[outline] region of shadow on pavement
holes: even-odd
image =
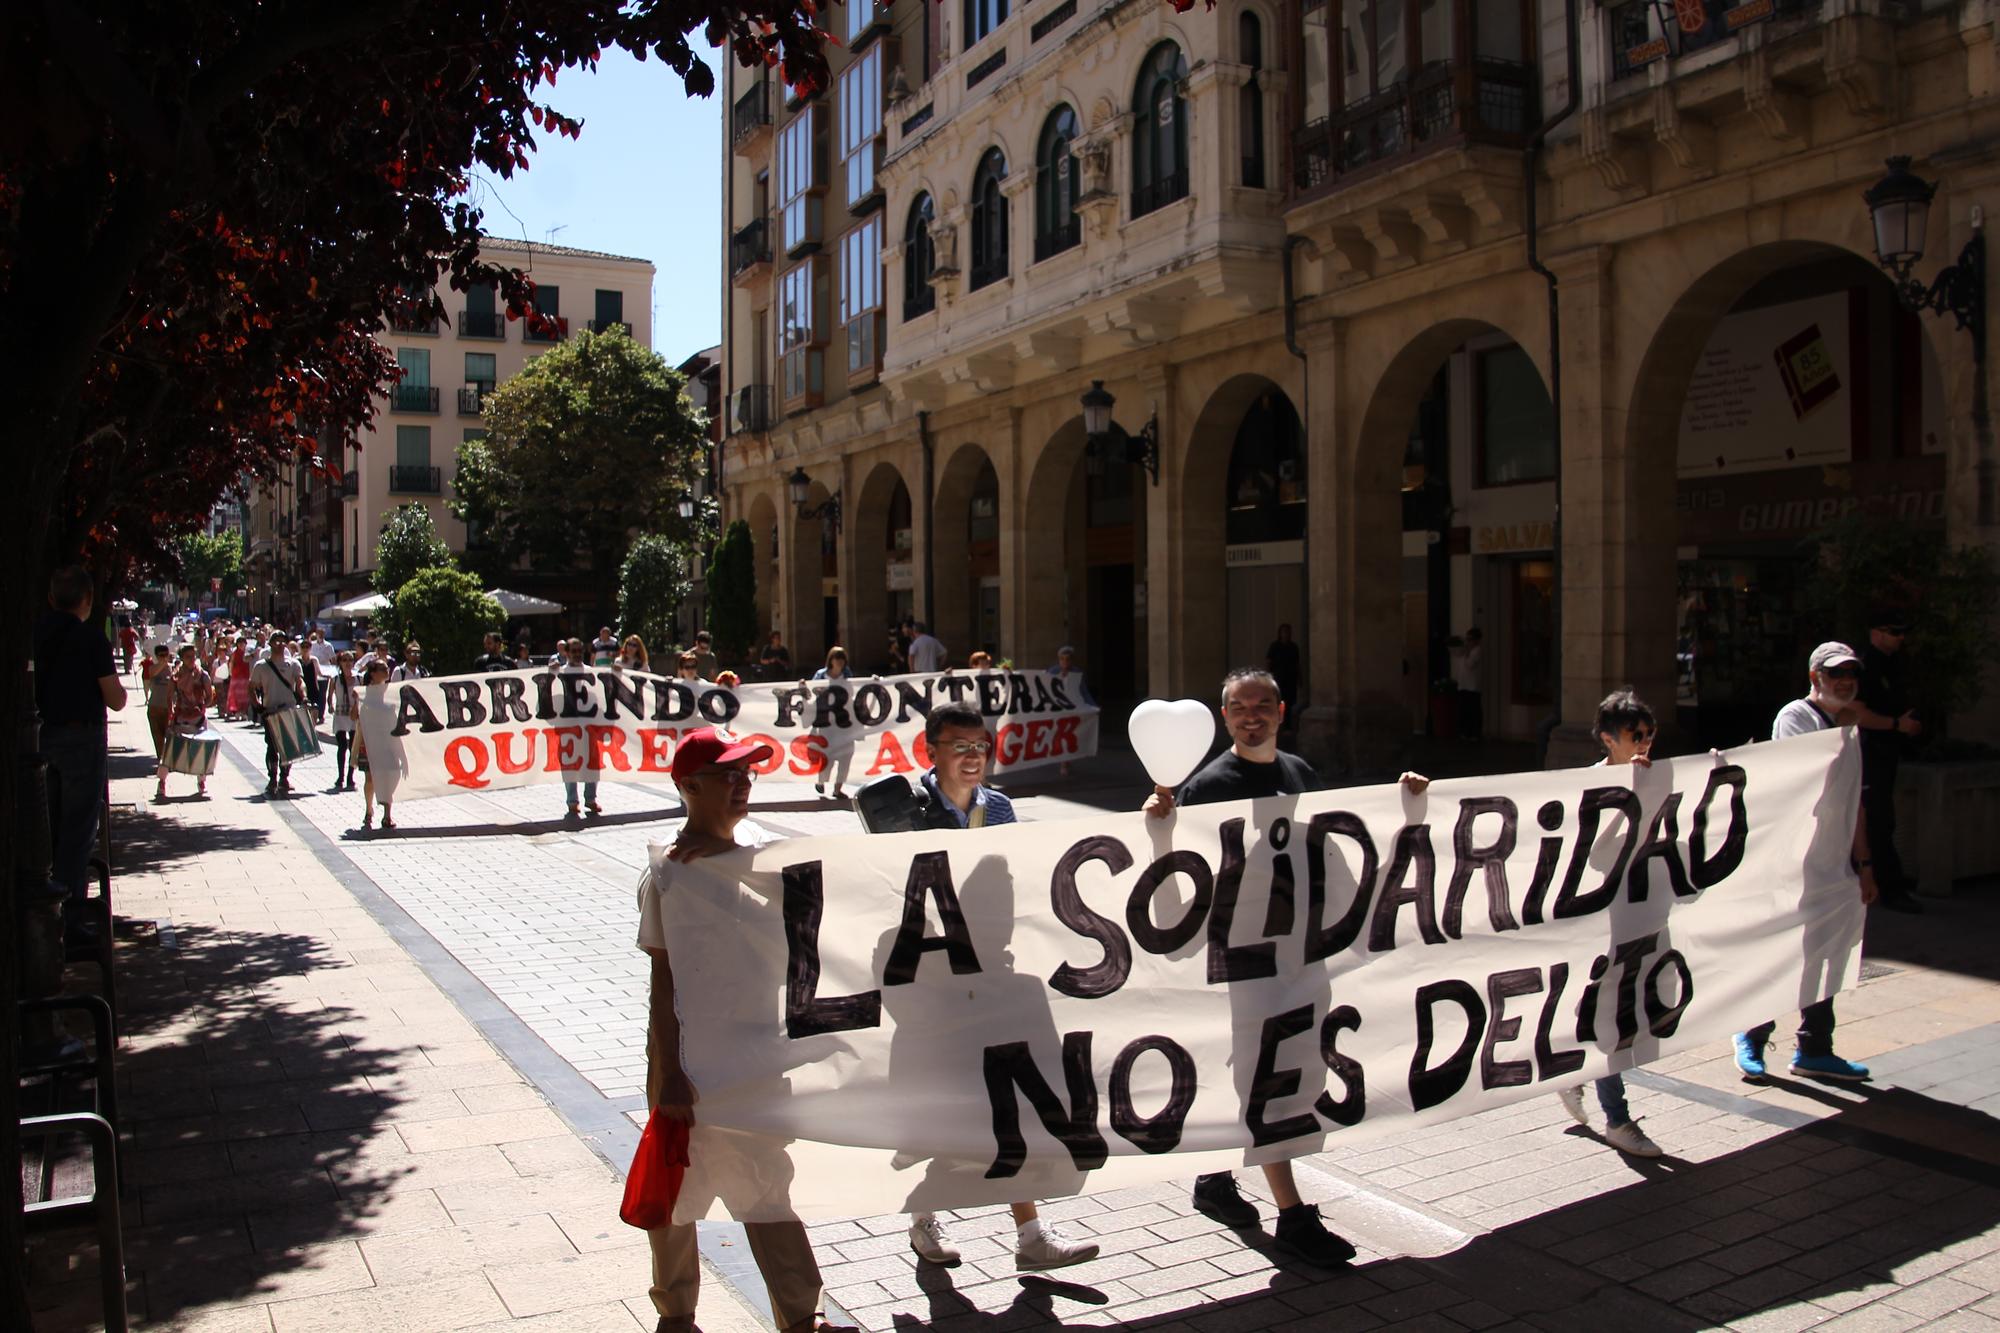
[[[202,823],[188,823],[160,816],[151,805],[117,808],[112,821],[114,872],[124,877],[155,872],[204,856],[255,851],[270,842],[266,830]],[[182,792],[181,798],[192,802],[192,793]],[[169,805],[182,803],[176,798]]]

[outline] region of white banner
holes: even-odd
[[[745,1220],[872,1214],[1062,1196],[1347,1148],[1708,1045],[1856,983],[1863,909],[1848,858],[1860,776],[1852,734],[1834,732],[1665,763],[1435,782],[1422,797],[1388,786],[1186,808],[1160,822],[1135,814],[990,829],[795,840],[674,868],[665,906],[686,1068],[699,1096],[681,1219],[705,1215],[718,1196]]]
[[[571,672],[537,669],[379,685],[365,690],[359,709],[369,766],[380,800],[402,800],[564,781],[670,782],[673,751],[681,734],[704,726],[724,726],[741,738],[771,743],[775,753],[755,768],[763,781],[824,782],[829,771],[855,785],[893,772],[914,776],[930,766],[923,725],[932,704],[963,703],[978,709],[995,737],[991,771],[1001,774],[1093,755],[1097,747],[1098,709],[1081,698],[1076,682],[1042,672],[982,671],[824,681],[742,684],[733,689],[608,668]]]

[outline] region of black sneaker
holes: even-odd
[[[1279,1212],[1275,1232],[1277,1243],[1314,1266],[1330,1269],[1342,1266],[1355,1256],[1356,1248],[1343,1238],[1326,1229],[1316,1206],[1302,1203]]]
[[[1256,1206],[1242,1196],[1233,1173],[1223,1172],[1198,1176],[1192,1192],[1192,1206],[1198,1211],[1232,1228],[1245,1229],[1259,1227],[1259,1217]]]

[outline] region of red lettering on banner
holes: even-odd
[[[915,737],[910,750],[910,757],[914,768],[925,769],[933,766],[928,746],[927,734],[921,732]]]
[[[1067,716],[1054,719],[1055,727],[1050,748],[1051,757],[1076,754],[1080,751],[1080,739],[1078,733],[1080,718],[1073,716]]]
[[[885,732],[880,735],[875,759],[865,772],[867,776],[873,777],[887,770],[896,773],[910,773],[915,767],[894,732]],[[920,736],[917,745],[923,744]]]
[[[649,773],[670,772],[672,744],[678,734],[672,729],[642,729],[637,732],[641,750],[639,771]]]
[[[492,739],[495,761],[500,772],[507,775],[519,774],[527,771],[533,762],[536,730],[531,728],[524,732],[498,731],[494,733]],[[522,752],[518,761],[512,756],[512,742],[519,739],[522,743]]]
[[[625,752],[625,739],[622,729],[614,726],[592,725],[588,727],[590,756],[587,767],[598,772],[614,771],[627,772],[632,768]]]
[[[1022,728],[1019,724],[1010,723],[998,729],[994,753],[998,761],[1003,764],[1012,764],[1022,757],[1019,742]]]
[[[544,772],[574,772],[584,769],[584,733],[581,727],[542,728],[547,750],[547,759]]]
[[[826,737],[815,735],[796,737],[790,744],[791,756],[790,770],[794,775],[805,776],[822,773],[826,767]]]
[[[446,745],[444,753],[444,760],[451,784],[476,790],[490,785],[482,776],[487,763],[486,747],[474,737],[458,737]]]
[[[741,737],[742,742],[749,745],[770,747],[771,754],[761,761],[753,760],[749,766],[750,770],[760,775],[769,775],[784,766],[785,751],[783,745],[773,737],[759,734]]]
[[[1048,744],[1052,725],[1048,719],[1040,719],[1027,724],[1024,758],[1031,761],[1044,759],[1050,757],[1051,751]]]

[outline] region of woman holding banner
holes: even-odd
[[[827,782],[832,781],[834,800],[844,799],[844,783],[848,775],[854,751],[854,740],[842,730],[832,733],[817,733],[826,741],[824,766],[815,785],[816,792],[823,797],[827,794]],[[824,666],[813,674],[812,681],[840,685],[851,680],[849,657],[844,647],[836,645],[829,649]]]

